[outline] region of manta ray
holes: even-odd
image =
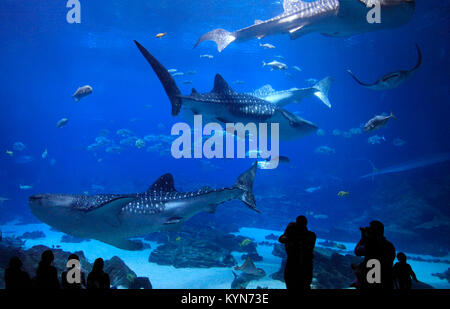
[[[417,50],[418,54],[418,59],[417,63],[413,69],[409,70],[401,70],[387,74],[382,77],[375,82],[371,84],[367,84],[362,82],[355,76],[351,70],[347,71],[353,78],[357,83],[366,88],[373,90],[384,90],[397,88],[399,86],[408,79],[418,70],[421,65],[422,61],[422,54],[420,49],[418,45],[416,45]]]
[[[232,32],[222,29],[213,30],[201,36],[194,47],[205,41],[215,41],[219,52],[223,51],[231,42],[241,42],[256,38],[261,39],[271,35],[282,34],[289,34],[291,39],[296,39],[309,33],[320,33],[326,36],[335,37],[346,37],[372,31],[395,28],[405,24],[411,19],[415,9],[415,0],[379,0],[381,12],[381,23],[368,23],[367,17],[371,0],[318,0],[311,2],[296,0],[283,0],[283,13],[266,21],[256,20],[254,24],[248,27]]]
[[[231,200],[238,199],[254,211],[258,212],[252,190],[257,168],[256,162],[252,167],[238,177],[236,183],[230,187],[219,189],[213,189],[205,187],[193,192],[180,192],[175,189],[173,176],[169,174],[162,175],[146,192],[131,194],[104,194],[88,196],[84,195],[60,194],[40,194],[29,197],[29,205],[33,214],[42,221],[60,231],[76,237],[94,239],[98,240],[124,250],[138,250],[142,249],[142,243],[132,241],[128,238],[144,236],[157,231],[170,231],[180,229],[183,223],[196,214],[202,212],[214,213],[218,205]]]
[[[193,89],[190,95],[183,95],[178,88],[174,79],[163,65],[146,49],[139,43],[135,41],[138,48],[153,69],[160,81],[172,105],[172,115],[177,116],[183,108],[184,117],[189,120],[193,118],[193,115],[200,115],[209,122],[230,123],[241,123],[245,125],[249,123],[267,123],[269,128],[274,123],[279,124],[279,138],[282,140],[292,140],[315,132],[318,128],[316,125],[290,112],[282,107],[288,101],[279,102],[281,99],[272,102],[247,93],[238,93],[234,91],[220,74],[216,74],[212,91],[202,94]],[[324,83],[307,90],[303,89],[296,92],[291,92],[291,96],[295,96],[300,99],[300,96],[315,95],[326,102],[326,93],[329,87]]]

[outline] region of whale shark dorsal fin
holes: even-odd
[[[212,92],[219,93],[234,93],[234,91],[228,84],[220,74],[216,74],[214,82],[214,87],[212,91]]]
[[[302,5],[303,6],[307,5],[308,4],[304,1],[298,0],[284,0],[283,3],[283,8],[285,12],[289,12],[290,11],[300,9]]]
[[[176,192],[176,190],[174,186],[174,180],[173,176],[169,173],[163,175],[157,180],[153,184],[148,190],[147,192],[151,192],[155,191],[160,192]]]

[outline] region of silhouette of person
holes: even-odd
[[[284,276],[285,276],[285,281],[288,291],[302,291],[309,290],[313,276],[313,252],[316,240],[316,234],[307,229],[307,220],[305,216],[298,216],[295,223],[292,222],[288,225],[284,234],[279,238],[279,242],[285,244],[287,258]]]
[[[23,271],[21,268],[23,264],[21,260],[16,256],[9,261],[9,265],[4,274],[5,286],[6,289],[22,289],[31,288],[31,280],[27,272]]]
[[[60,284],[58,279],[57,270],[52,264],[54,260],[54,256],[51,250],[47,250],[42,253],[38,268],[36,273],[36,277],[34,279],[34,284],[36,288],[49,289],[60,289]]]
[[[73,283],[69,283],[68,280],[67,276],[69,272],[70,271],[64,271],[61,276],[62,288],[67,289],[81,289],[86,288],[86,286],[85,273],[81,271],[80,275],[80,279],[81,279],[79,283],[75,282]],[[78,256],[75,254],[71,254],[68,258],[68,262],[71,260],[75,260],[80,261]],[[72,270],[75,266],[69,269]]]
[[[384,225],[379,221],[374,220],[370,223],[369,227],[361,228],[361,239],[355,247],[355,255],[364,257],[363,263],[359,265],[355,271],[358,277],[358,287],[362,289],[370,289],[374,288],[389,289],[393,289],[392,270],[393,264],[395,257],[395,248],[392,243],[387,240],[384,235]],[[367,273],[370,269],[367,268],[367,262],[372,259],[377,259],[380,263],[381,283],[369,283],[367,280]]]
[[[414,272],[411,267],[407,262],[407,258],[405,254],[400,251],[397,255],[398,262],[394,265],[393,270],[393,275],[395,288],[400,289],[412,289],[412,278],[415,282],[419,282]]]
[[[87,288],[90,289],[110,289],[110,279],[108,274],[103,271],[104,263],[104,262],[102,258],[97,258],[94,263],[92,271],[89,274],[87,280]]]

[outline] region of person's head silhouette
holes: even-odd
[[[103,259],[101,258],[97,258],[94,263],[92,271],[95,272],[99,272],[103,271],[104,263]]]
[[[19,270],[22,266],[23,264],[19,257],[15,256],[14,257],[10,259],[9,263],[9,267],[10,269]]]
[[[397,258],[399,262],[406,263],[407,259],[406,255],[402,252],[400,252],[397,254]]]
[[[301,215],[296,218],[296,225],[299,230],[306,230],[307,228],[307,224],[308,222],[306,217],[302,215]]]
[[[375,221],[371,221],[369,226],[374,235],[378,237],[383,237],[384,235],[384,227],[383,223],[377,220],[373,220]]]
[[[51,265],[54,259],[54,256],[51,250],[47,250],[43,252],[41,256],[41,261],[42,265]]]

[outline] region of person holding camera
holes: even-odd
[[[379,221],[371,221],[369,227],[360,228],[361,232],[361,239],[356,246],[354,251],[357,256],[363,256],[364,260],[355,271],[357,274],[360,289],[393,289],[393,282],[392,273],[393,263],[395,259],[395,248],[392,243],[387,240],[384,235],[384,225]],[[369,261],[374,259],[379,261],[381,278],[380,282],[368,282],[367,278],[367,274],[370,269],[367,265]]]

